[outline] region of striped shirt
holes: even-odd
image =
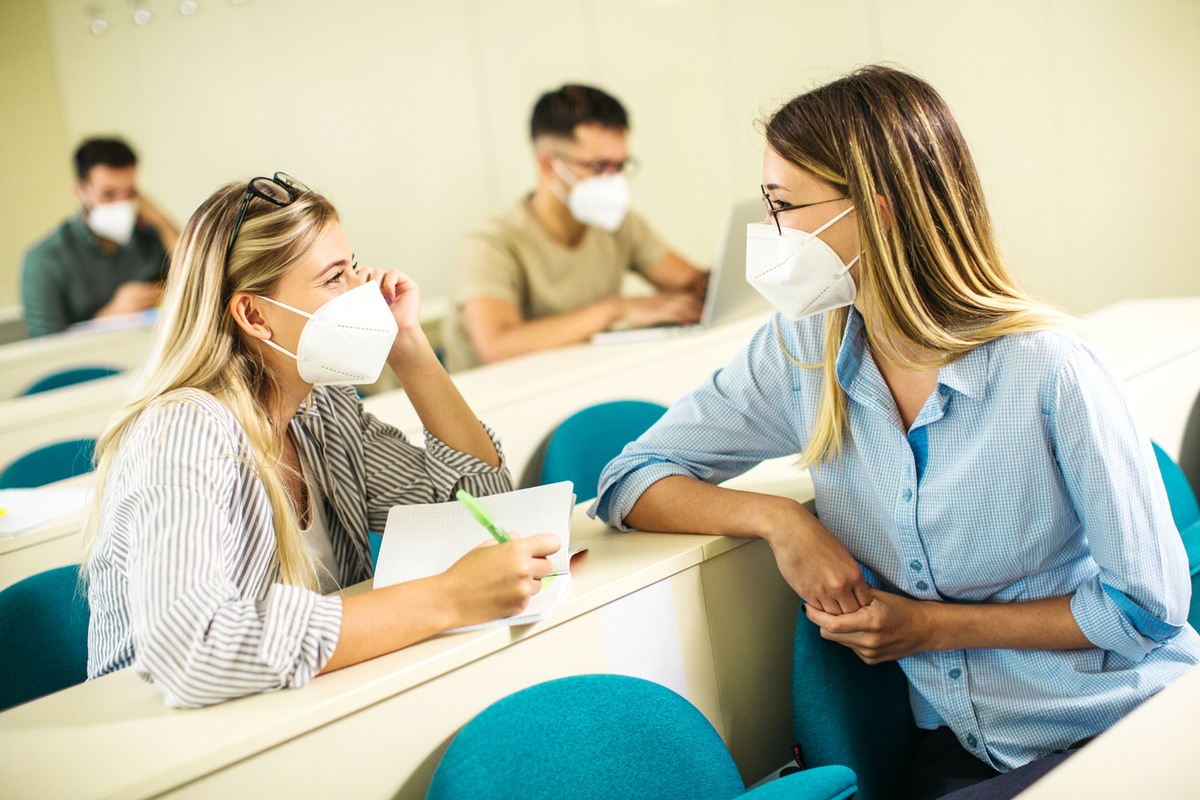
[[[279,583],[273,517],[265,489],[251,467],[251,450],[244,430],[223,403],[199,390],[180,390],[151,405],[133,423],[120,443],[109,471],[94,554],[86,566],[90,607],[88,677],[92,678],[133,664],[136,674],[160,687],[169,706],[195,707],[276,688],[302,686],[321,670],[336,648],[341,620],[341,598]],[[409,443],[401,432],[364,411],[352,387],[317,387],[289,424],[303,462],[315,466],[330,540],[343,587],[372,577],[368,531],[383,531],[391,505],[448,501],[459,487],[484,495],[511,489],[509,472],[452,449],[427,432],[425,449]]]
[[[870,586],[925,601],[1001,603],[1070,596],[1074,619],[1095,648],[1063,651],[981,649],[918,653],[899,662],[910,682],[910,701],[919,727],[949,726],[967,750],[998,770],[1009,770],[1099,733],[1200,660],[1200,637],[1186,622],[1190,592],[1187,562],[1148,440],[1138,429],[1118,381],[1102,357],[1068,331],[1045,331],[1004,336],[939,369],[937,387],[907,431],[870,353],[861,316],[851,309],[838,356],[836,373],[847,398],[848,424],[842,456],[825,461],[813,474],[818,517],[857,559]],[[655,426],[606,467],[592,511],[618,526],[647,486],[677,473],[717,484],[764,460],[802,451],[816,416],[822,371],[794,366],[782,351],[768,322],[735,360],[675,406]],[[823,314],[796,322],[775,317],[790,354],[805,364],[823,362]]]

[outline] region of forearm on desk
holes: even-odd
[[[789,522],[807,513],[800,504],[786,498],[714,486],[689,476],[673,475],[657,481],[644,491],[623,520],[626,525],[644,531],[697,533],[733,536],[743,538],[769,538],[771,531],[787,529]]]
[[[572,311],[526,321],[514,307],[501,312],[485,308],[475,314],[464,311],[473,346],[481,359],[488,363],[537,351],[585,342],[592,335],[607,328],[622,315],[621,299],[613,296]],[[475,301],[478,305],[489,301]]]

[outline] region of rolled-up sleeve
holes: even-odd
[[[1081,344],[1066,355],[1047,405],[1048,422],[1064,481],[1098,567],[1097,574],[1077,588],[1070,604],[1077,624],[1092,644],[1137,662],[1185,626],[1191,592],[1186,554],[1171,517],[1169,504],[1149,439],[1139,430],[1116,376],[1095,352]]]
[[[237,545],[247,527],[232,502],[238,495],[239,444],[193,404],[184,402],[149,411],[133,452],[123,455],[140,476],[158,476],[156,480],[128,486],[108,517],[129,533],[128,602],[137,674],[157,684],[170,706],[195,707],[272,689],[302,686],[320,671],[335,650],[341,623],[341,598],[275,583],[263,600],[247,596],[237,585],[233,573],[243,567],[232,554],[249,552]]]
[[[744,472],[767,459],[798,452],[803,446],[799,432],[801,424],[795,412],[792,366],[781,349],[771,322],[766,323],[732,362],[714,373],[705,383],[673,406],[649,431],[628,446],[602,470],[597,499],[588,512],[625,531],[624,519],[644,491],[655,482],[672,475],[686,475],[715,485]],[[782,328],[792,340],[791,352],[796,352],[793,326],[783,323]]]

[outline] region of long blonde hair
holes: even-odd
[[[787,161],[842,190],[854,204],[861,250],[858,272],[859,294],[871,302],[872,319],[866,324],[868,341],[874,352],[910,369],[928,369],[955,361],[979,346],[1004,335],[1071,324],[1066,315],[1024,293],[1010,274],[999,251],[976,169],[962,134],[941,97],[925,81],[896,69],[872,65],[790,100],[772,115],[765,125],[767,145]],[[845,307],[825,314],[825,358],[820,365],[801,365],[823,370],[821,398],[810,438],[800,456],[801,466],[812,467],[841,451],[846,424],[846,397],[837,379],[836,361],[849,311]]]
[[[280,207],[256,197],[250,201],[227,263],[225,253],[247,185],[233,182],[215,191],[192,215],[175,246],[159,320],[149,352],[136,373],[131,394],[110,419],[96,446],[95,498],[84,532],[85,561],[92,554],[100,522],[100,513],[108,474],[122,440],[139,414],[155,403],[172,401],[164,396],[183,388],[199,389],[213,396],[231,412],[245,431],[250,446],[253,468],[263,484],[272,509],[280,577],[284,583],[316,589],[317,580],[313,562],[301,538],[294,509],[280,475],[284,431],[274,428],[267,403],[278,396],[276,378],[266,362],[244,340],[227,306],[233,294],[240,291],[270,296],[278,280],[303,257],[339,216],[329,200],[314,192],[302,190],[288,206]]]

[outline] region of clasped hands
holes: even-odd
[[[799,596],[805,598],[804,609],[807,619],[819,627],[823,638],[850,648],[867,665],[896,660],[916,653],[935,649],[933,638],[936,631],[933,616],[939,604],[918,600],[874,589],[867,585],[857,562],[841,542],[811,516],[811,522],[799,530],[792,528],[768,539],[782,574]]]

